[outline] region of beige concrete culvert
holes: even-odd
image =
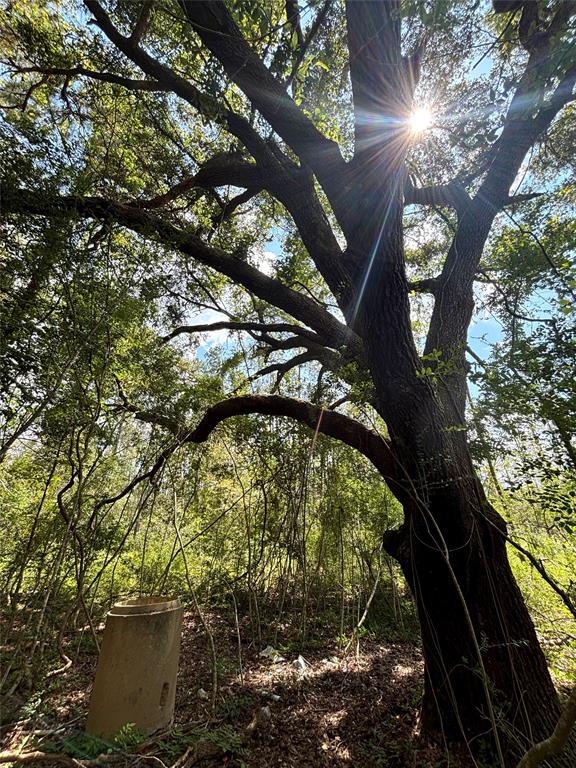
[[[147,734],[168,726],[173,718],[179,657],[183,610],[179,599],[155,596],[128,600],[114,605],[108,614],[91,698],[86,728],[87,733],[106,738],[116,733],[124,726],[131,723]]]

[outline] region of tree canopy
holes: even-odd
[[[114,0],[11,0],[2,11],[2,309],[2,457],[9,456],[31,435],[40,436],[44,448],[68,453],[72,475],[57,500],[76,542],[90,538],[107,509],[169,476],[172,461],[191,444],[205,442],[222,421],[251,414],[295,420],[364,454],[403,508],[403,521],[386,519],[381,533],[386,551],[398,560],[417,602],[427,670],[423,723],[473,745],[488,729],[499,765],[511,765],[532,742],[550,734],[559,709],[537,638],[506,559],[506,526],[486,497],[471,457],[487,455],[480,428],[471,447],[467,434],[469,374],[483,392],[473,407],[478,421],[490,423],[501,450],[511,452],[511,439],[526,436],[522,418],[529,412],[561,460],[537,462],[536,471],[554,477],[576,471],[574,380],[574,106],[576,79],[574,1],[480,0],[311,0],[307,4],[291,0]],[[101,467],[105,495],[93,496],[80,459],[82,445],[101,457],[126,449],[141,425],[148,425],[149,447],[133,454],[130,476]],[[483,313],[493,313],[501,328],[490,360],[475,335]],[[570,495],[557,515],[560,527],[574,524]],[[61,501],[72,488],[77,495],[73,513]]]

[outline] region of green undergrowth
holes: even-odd
[[[230,757],[242,762],[247,755],[247,751],[243,744],[242,737],[232,725],[222,724],[213,727],[185,729],[177,727],[171,728],[167,733],[159,735],[156,742],[152,744],[153,738],[129,722],[108,740],[79,731],[63,736],[36,740],[35,747],[47,753],[65,755],[74,759],[94,760],[103,755],[111,755],[115,753],[127,755],[146,754],[146,746],[153,745],[154,754],[165,763],[171,765],[190,748],[200,745],[212,744]]]

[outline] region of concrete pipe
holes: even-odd
[[[183,610],[179,598],[149,597],[129,600],[115,604],[107,616],[86,725],[86,732],[101,737],[110,737],[124,726],[131,723],[148,734],[169,726],[173,718]]]

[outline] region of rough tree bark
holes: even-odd
[[[421,50],[402,55],[399,0],[351,0],[345,4],[355,123],[355,157],[345,163],[337,145],[322,135],[245,40],[223,0],[180,0],[181,9],[200,40],[281,140],[263,140],[251,124],[152,57],[140,44],[140,34],[122,35],[98,0],[83,0],[109,42],[150,79],[136,80],[77,67],[60,74],[105,80],[133,90],[169,90],[240,141],[252,158],[219,158],[148,205],[99,199],[37,194],[6,181],[3,200],[4,211],[28,215],[75,216],[111,221],[178,250],[231,278],[253,294],[292,315],[299,344],[313,352],[313,344],[323,345],[353,361],[372,378],[375,394],[373,404],[386,423],[390,437],[387,442],[354,421],[330,412],[324,419],[315,405],[254,398],[231,400],[212,410],[195,429],[183,430],[165,418],[123,405],[141,419],[155,421],[177,436],[177,444],[203,441],[221,420],[242,413],[276,414],[298,419],[354,446],[371,459],[403,505],[405,518],[401,529],[384,533],[385,549],[399,561],[417,602],[426,665],[422,723],[425,732],[442,731],[449,740],[464,741],[475,754],[483,747],[504,757],[499,762],[511,767],[530,745],[549,736],[561,710],[533,625],[507,560],[504,521],[489,504],[473,468],[465,434],[466,336],[473,309],[473,283],[486,240],[496,215],[510,202],[509,190],[528,150],[573,96],[576,68],[539,76],[539,67],[576,9],[574,2],[556,3],[542,20],[534,2],[495,3],[495,11],[520,13],[520,38],[529,58],[500,135],[493,146],[473,197],[459,182],[418,191],[406,177],[405,156],[408,144],[406,124],[420,67]],[[214,187],[227,182],[256,193],[264,188],[281,202],[292,217],[312,260],[334,295],[347,322],[342,324],[313,300],[165,220],[156,210],[193,186]],[[458,215],[457,229],[440,275],[426,283],[435,300],[425,352],[438,352],[443,367],[434,376],[421,376],[422,363],[411,331],[409,293],[403,246],[403,207],[409,203],[450,206]],[[322,188],[348,244],[343,251],[330,227],[314,187],[314,177]],[[568,768],[576,763],[574,744],[548,765]],[[287,3],[289,23],[298,24],[297,3]],[[266,339],[274,345],[273,334],[286,329],[269,325]],[[250,332],[267,332],[251,323]],[[290,148],[292,157],[282,149],[280,141]]]

